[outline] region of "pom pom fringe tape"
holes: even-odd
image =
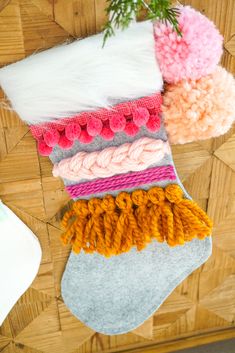
[[[147,167],[163,159],[164,155],[170,153],[170,148],[168,142],[165,142],[159,139],[153,139],[146,137],[144,137],[131,143],[126,143],[116,147],[108,147],[100,151],[96,151],[88,153],[86,152],[79,152],[71,158],[64,159],[57,164],[54,165],[53,174],[55,177],[60,176],[69,180],[78,181],[82,179],[89,179],[89,180],[102,177],[108,177],[117,174],[125,173],[131,171],[138,171],[143,170]]]
[[[183,198],[183,193],[181,189],[177,184],[169,185],[164,189],[159,187],[153,187],[148,191],[140,190],[136,190],[131,193],[122,192],[115,198],[110,195],[106,195],[103,199],[95,198],[88,201],[84,200],[79,200],[74,203],[72,209],[66,212],[62,220],[62,226],[67,229],[61,238],[64,244],[72,244],[72,248],[75,253],[79,253],[82,249],[87,253],[91,253],[96,252],[107,257],[127,252],[134,246],[140,251],[153,239],[162,242],[166,241],[170,246],[181,245],[197,236],[200,240],[211,234],[212,227],[212,223],[206,214],[195,202]]]
[[[123,131],[127,135],[134,136],[138,133],[141,126],[145,126],[151,132],[157,132],[160,128],[161,121],[160,117],[162,98],[161,93],[159,93],[133,101],[124,102],[115,106],[110,109],[101,109],[94,112],[85,112],[69,118],[65,118],[55,122],[51,122],[30,126],[31,133],[38,142],[38,149],[40,154],[47,155],[51,153],[54,146],[58,145],[63,149],[67,149],[71,148],[75,140],[85,144],[92,142],[93,138],[100,135],[105,140],[113,140],[115,133]]]
[[[138,187],[138,186],[155,182],[170,180],[176,180],[176,177],[173,166],[169,165],[170,166],[164,166],[149,168],[143,171],[128,173],[130,174],[122,174],[113,176],[109,178],[105,178],[99,179],[93,181],[67,186],[66,189],[72,198],[76,198],[93,194],[112,191],[117,190],[121,190],[129,188]]]

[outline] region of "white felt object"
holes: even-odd
[[[154,93],[163,89],[162,75],[155,57],[155,46],[153,32],[153,25],[149,20],[138,23],[134,23],[125,31],[118,31],[114,37],[110,38],[102,49],[103,33],[76,41],[70,44],[59,46],[31,56],[19,62],[5,67],[0,70],[0,84],[11,102],[13,108],[19,114],[22,119],[31,124],[39,122],[52,120],[58,118],[70,116],[82,111],[94,110],[100,107],[107,107],[113,105],[119,101],[134,99]]]
[[[0,283],[0,326],[8,314],[21,295],[28,289],[35,277],[38,271],[41,259],[41,248],[39,242],[36,237],[28,227],[9,209],[0,202]]]

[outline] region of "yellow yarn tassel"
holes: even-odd
[[[199,206],[193,201],[187,199],[183,199],[183,192],[178,185],[169,185],[165,191],[165,196],[172,204],[173,211],[174,217],[183,220],[183,227],[187,237],[191,240],[192,238],[197,237],[201,239],[211,234],[212,226],[212,222],[203,210],[199,208]]]
[[[94,198],[88,201],[88,208],[90,212],[90,218],[85,229],[85,236],[87,243],[90,242],[90,247],[88,247],[88,251],[86,252],[92,252],[96,250],[99,254],[106,255],[105,239],[104,230],[103,215],[104,211],[102,207],[101,208],[102,200],[97,198]]]
[[[130,194],[125,192],[121,192],[116,198],[116,204],[118,208],[119,208],[121,212],[118,220],[116,226],[116,231],[113,236],[118,239],[116,250],[119,251],[119,247],[121,247],[121,252],[125,252],[129,251],[132,245],[136,245],[138,250],[142,249],[144,245],[142,240],[143,236],[138,226],[136,219],[134,215],[133,203]]]
[[[165,189],[160,187],[153,187],[148,191],[140,190],[136,190],[131,193],[121,192],[116,198],[110,195],[106,195],[103,199],[94,198],[88,201],[84,200],[79,200],[74,202],[72,210],[66,212],[62,220],[62,225],[66,230],[62,237],[63,244],[72,244],[72,248],[75,253],[79,253],[82,249],[88,253],[96,252],[107,257],[127,252],[134,246],[140,251],[154,238],[159,242],[167,242],[169,246],[181,245],[190,240],[196,237],[202,239],[211,234],[212,226],[212,222],[203,210],[193,201],[183,198],[183,192],[179,185],[168,185]]]
[[[116,209],[115,198],[114,197],[110,195],[106,195],[102,201],[102,208],[104,211],[104,219],[103,217],[104,223],[105,241],[105,245],[106,249],[109,249],[109,253],[106,255],[108,256],[117,254],[114,241],[115,240],[114,235],[114,234],[116,227],[117,222],[119,217],[117,211],[116,213]]]
[[[148,197],[147,192],[143,190],[136,190],[132,193],[131,197],[134,204],[137,207],[134,212],[135,216],[138,226],[141,231],[141,238],[142,243],[150,242],[151,238],[151,231],[148,224],[149,220],[149,213],[150,209],[149,207],[150,203]]]
[[[162,208],[165,202],[165,197],[163,189],[159,187],[152,187],[148,192],[148,197],[151,203],[149,216],[149,220],[150,232],[151,236],[155,238],[156,240],[160,242],[164,242],[165,238],[166,238],[165,219],[163,220]]]

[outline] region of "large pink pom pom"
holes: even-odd
[[[45,142],[49,147],[53,147],[58,143],[60,136],[59,132],[55,129],[51,128],[52,129],[47,130],[44,132],[43,133],[43,137]]]
[[[224,134],[229,130],[235,118],[235,111],[234,107],[235,97],[235,80],[231,74],[221,67],[217,67],[214,73],[204,77],[196,81],[183,81],[175,85],[171,84],[167,85],[164,96],[164,100],[162,108],[165,124],[169,137],[170,142],[174,144],[183,143],[211,138]]]
[[[174,83],[184,79],[198,79],[213,72],[220,59],[222,52],[222,43],[223,39],[213,22],[212,22],[205,16],[188,6],[183,7],[179,7],[180,13],[178,20],[182,36],[181,38],[174,30],[171,25],[160,22],[155,23],[154,28],[156,54],[159,65],[165,81],[170,83]]]

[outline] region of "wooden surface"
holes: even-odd
[[[213,140],[174,147],[173,152],[178,172],[189,192],[209,214],[214,219],[215,227],[213,234],[213,254],[206,264],[196,271],[177,287],[151,319],[132,333],[111,337],[98,334],[87,328],[69,313],[62,301],[60,293],[60,280],[70,250],[61,247],[59,239],[60,232],[59,227],[60,209],[69,201],[62,183],[51,176],[51,164],[48,158],[38,156],[34,141],[26,126],[22,124],[15,114],[0,109],[0,197],[35,233],[41,242],[43,257],[39,273],[29,290],[20,299],[0,329],[0,351],[6,353],[72,353],[119,352],[134,349],[139,352],[168,352],[181,348],[235,336],[235,128],[225,136]],[[88,35],[100,30],[102,24],[105,20],[104,9],[106,0],[0,0],[0,66],[23,58],[31,53],[77,37]],[[193,5],[214,20],[225,37],[225,51],[222,62],[226,68],[235,74],[235,0],[192,0],[181,2]]]

